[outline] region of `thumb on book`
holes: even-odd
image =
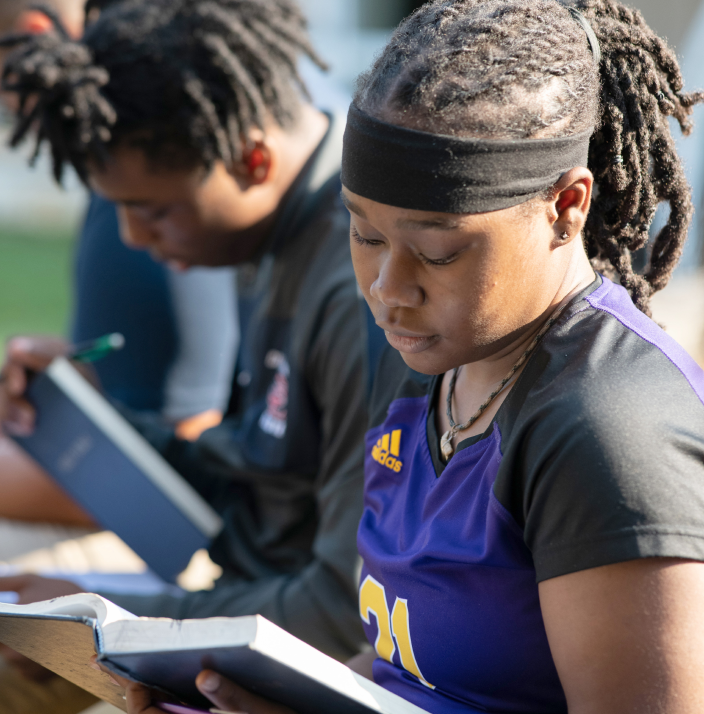
[[[200,673],[196,680],[196,684],[201,692],[221,710],[235,714],[296,714],[291,709],[271,702],[253,694],[218,674],[207,670]]]

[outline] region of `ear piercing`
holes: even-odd
[[[263,153],[260,149],[256,148],[252,150],[247,165],[249,170],[251,174],[257,169],[264,164],[265,158]]]
[[[569,239],[569,235],[566,231],[562,233],[560,237],[561,240],[565,241]]]

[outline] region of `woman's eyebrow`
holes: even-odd
[[[439,218],[423,219],[401,218],[395,223],[399,229],[412,230],[425,230],[429,229],[444,230],[455,230],[461,225],[457,220],[451,219]]]
[[[457,220],[448,218],[436,217],[438,218],[423,219],[401,218],[397,220],[397,227],[401,229],[410,230],[425,230],[429,229],[444,230],[455,230],[461,225]],[[340,196],[343,203],[348,210],[362,218],[367,219],[365,211],[354,203],[342,192]]]
[[[342,201],[345,206],[350,212],[355,214],[362,218],[366,219],[367,218],[366,214],[363,209],[358,206],[354,203],[341,191],[340,196]]]

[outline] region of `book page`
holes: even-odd
[[[61,615],[94,619],[102,625],[106,625],[119,620],[137,620],[137,617],[106,599],[98,595],[89,593],[81,593],[25,605],[16,605],[0,599],[0,617],[4,614],[25,617],[34,615],[43,616]],[[9,601],[15,593],[6,593]]]

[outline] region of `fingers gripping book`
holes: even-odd
[[[124,691],[104,673],[91,667],[93,655],[115,674],[144,684],[162,693],[164,700],[209,709],[209,705],[195,688],[195,679],[202,669],[212,669],[255,693],[290,707],[299,714],[423,714],[423,710],[364,678],[259,616],[178,621],[167,619],[138,618],[98,595],[79,594],[30,605],[0,605],[0,641],[105,701],[125,710]]]

